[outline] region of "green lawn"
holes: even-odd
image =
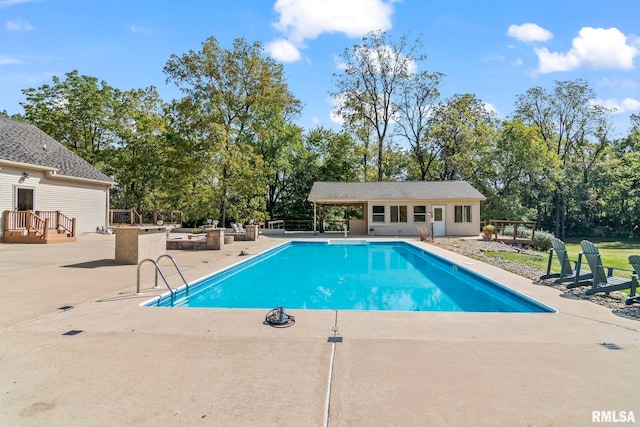
[[[640,254],[640,240],[619,240],[592,238],[588,238],[592,243],[596,244],[600,252],[603,264],[628,270],[632,270],[628,262],[628,256],[636,254]],[[548,257],[548,252],[539,252],[534,255],[521,253],[499,252],[486,252],[485,254],[490,257],[500,256],[503,259],[518,262],[522,264],[537,267],[546,272]],[[580,250],[580,239],[572,239],[565,243],[570,259],[577,260]],[[631,277],[631,271],[614,270],[614,275],[622,277]],[[559,266],[555,257],[552,266],[552,271],[559,271]]]

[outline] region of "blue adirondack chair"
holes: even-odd
[[[628,259],[630,264],[634,270],[634,274],[632,276],[632,280],[635,281],[636,290],[637,288],[638,275],[640,275],[640,255],[631,255]],[[640,302],[640,295],[636,294],[635,291],[632,291],[629,298],[627,298],[626,303],[628,305],[636,302]]]
[[[607,266],[602,264],[601,257],[598,249],[594,244],[584,239],[581,243],[582,252],[583,256],[587,261],[592,272],[593,276],[590,282],[591,288],[586,291],[586,294],[590,295],[602,292],[609,293],[616,290],[631,289],[631,295],[635,295],[636,292],[637,280],[619,277],[613,275],[613,270],[626,270],[617,267]],[[581,267],[578,264],[577,268]]]
[[[556,278],[555,283],[559,284],[569,282],[574,282],[568,285],[568,287],[572,287],[584,285],[584,281],[592,278],[592,275],[590,271],[580,271],[576,269],[581,260],[582,254],[579,254],[579,258],[578,261],[571,260],[568,256],[565,243],[559,239],[553,237],[552,242],[552,249],[550,249],[546,274],[540,277],[541,280]],[[560,273],[555,273],[551,272],[554,257],[554,253],[560,265]]]

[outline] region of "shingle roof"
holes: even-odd
[[[56,175],[110,182],[113,180],[34,125],[4,117],[0,117],[0,160],[4,160],[57,169]]]
[[[483,195],[466,181],[412,181],[408,182],[315,182],[308,197],[310,202],[345,201],[355,202],[373,200],[419,200],[462,199],[485,200],[485,196]]]

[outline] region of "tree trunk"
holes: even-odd
[[[561,194],[557,194],[554,198],[555,200],[554,206],[555,210],[555,215],[554,224],[555,232],[554,234],[558,239],[563,240],[565,239],[564,226],[563,203]]]
[[[379,140],[378,149],[378,181],[383,181],[383,142]]]

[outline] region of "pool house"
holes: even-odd
[[[430,230],[433,223],[433,236],[468,236],[477,235],[480,231],[480,202],[486,200],[485,196],[466,181],[411,181],[407,182],[315,182],[308,197],[314,208],[314,233],[322,230],[325,209],[330,206],[344,206],[360,208],[362,214],[360,219],[349,219],[348,228],[350,234],[384,236],[418,235],[422,229]],[[316,229],[319,222],[321,225],[320,230]]]

